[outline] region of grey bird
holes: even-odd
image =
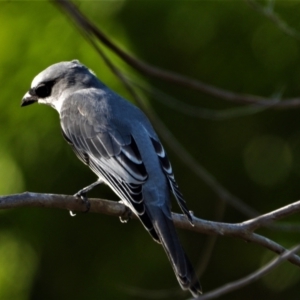
[[[31,87],[22,100],[21,107],[37,102],[51,106],[58,111],[63,135],[81,161],[87,165],[99,177],[96,182],[79,191],[76,195],[83,197],[95,186],[103,182],[107,184],[140,220],[155,241],[162,245],[168,257],[180,286],[185,290],[189,290],[195,298],[202,293],[201,287],[194,270],[181,245],[172,220],[170,198],[170,191],[174,194],[179,206],[193,226],[192,216],[187,207],[184,199],[175,180],[170,162],[158,137],[148,119],[141,110],[111,90],[100,81],[94,73],[77,60],[67,62],[60,62],[52,65],[36,76],[32,82]]]

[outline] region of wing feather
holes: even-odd
[[[133,211],[140,219],[155,241],[160,242],[159,238],[154,228],[149,214],[144,203],[143,192],[143,185],[149,177],[137,145],[132,135],[123,128],[121,130],[115,126],[113,120],[109,120],[109,126],[107,126],[109,115],[105,107],[101,108],[101,97],[97,99],[94,95],[85,94],[84,97],[92,97],[82,102],[83,96],[75,92],[71,97],[64,102],[69,104],[63,106],[60,113],[62,131],[65,138],[72,147],[77,156],[86,164],[90,167],[92,171],[105,181],[112,189]],[[89,108],[85,103],[89,103]]]
[[[161,165],[162,168],[165,174],[168,179],[170,188],[174,195],[182,211],[187,217],[188,218],[190,223],[193,224],[192,217],[184,199],[184,198],[177,184],[173,173],[171,164],[163,147],[161,143],[157,140],[151,137],[151,140],[154,148],[159,158]]]

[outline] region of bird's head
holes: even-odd
[[[74,60],[69,62],[62,62],[54,64],[50,66],[36,76],[33,80],[30,89],[24,96],[21,103],[22,107],[38,102],[39,103],[50,105],[59,112],[63,101],[65,99],[66,93],[74,92],[82,88],[91,87],[99,82],[95,76],[95,74],[77,60]]]

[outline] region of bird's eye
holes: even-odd
[[[51,87],[44,83],[42,84],[40,84],[35,90],[36,95],[40,98],[45,98],[49,96],[51,92]]]

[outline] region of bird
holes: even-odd
[[[21,107],[36,103],[45,104],[55,109],[59,114],[62,135],[71,146],[77,157],[99,177],[95,182],[79,191],[75,195],[84,199],[89,191],[99,184],[104,183],[108,185],[128,208],[136,215],[155,242],[161,244],[170,262],[179,284],[183,290],[189,290],[194,298],[198,296],[203,292],[201,286],[193,267],[183,249],[176,232],[171,213],[171,193],[173,193],[180,208],[189,221],[193,226],[193,217],[176,182],[171,165],[164,148],[150,122],[143,111],[116,93],[99,80],[94,72],[77,60],[59,62],[49,66],[35,77],[28,92],[22,97]]]

